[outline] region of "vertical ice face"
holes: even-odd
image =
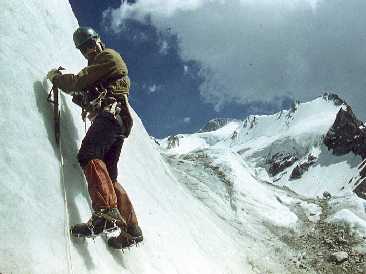
[[[64,233],[64,203],[60,183],[60,166],[58,158],[58,152],[53,143],[52,112],[46,100],[49,87],[44,80],[48,69],[64,64],[73,69],[81,68],[83,61],[73,47],[71,38],[73,30],[78,24],[67,1],[51,0],[47,1],[25,0],[14,1],[5,0],[0,3],[1,12],[0,19],[1,32],[0,55],[0,123],[1,127],[0,138],[0,171],[0,194],[1,198],[0,207],[0,254],[1,273],[68,273],[67,254],[67,244]]]

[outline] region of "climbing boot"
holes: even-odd
[[[104,233],[108,233],[117,230],[119,226],[122,229],[126,227],[124,219],[121,216],[119,212],[115,207],[111,209],[102,209],[95,211],[89,221],[86,223],[77,224],[71,227],[70,232],[74,237],[95,237],[99,235],[104,232]]]
[[[117,237],[111,237],[108,241],[108,245],[113,248],[116,249],[122,249],[127,248],[142,241],[143,241],[143,236],[141,228],[137,225],[131,225],[127,227],[127,231],[122,230],[119,236]]]

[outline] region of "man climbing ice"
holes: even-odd
[[[98,34],[91,27],[80,27],[73,33],[73,39],[76,47],[88,61],[88,66],[84,68],[77,74],[62,74],[60,70],[54,68],[48,72],[47,77],[56,87],[73,96],[73,102],[81,106],[83,119],[87,117],[93,122],[82,142],[78,155],[78,159],[86,177],[93,210],[92,216],[88,222],[74,225],[70,230],[72,235],[78,237],[92,237],[115,229],[119,227],[121,231],[120,236],[109,238],[108,245],[113,248],[122,249],[143,240],[143,236],[132,204],[125,190],[117,181],[118,170],[117,165],[124,140],[129,136],[132,126],[132,119],[129,109],[128,99],[130,84],[127,67],[120,54],[112,49],[105,48]]]

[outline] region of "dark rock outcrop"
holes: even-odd
[[[199,132],[209,132],[214,131],[220,128],[221,128],[230,122],[235,120],[236,119],[224,118],[218,118],[210,120],[209,120],[207,124],[201,129],[200,130]]]
[[[173,136],[169,136],[168,140],[168,144],[167,149],[171,149],[177,147],[179,147],[179,137],[176,135],[171,135]]]
[[[160,145],[159,141],[155,138],[156,137],[150,136],[151,140],[153,140],[155,144],[157,144],[159,147]],[[1,273],[0,272],[0,274],[1,274]]]
[[[339,106],[343,104],[343,105],[347,105],[347,103],[341,98],[336,94],[330,93],[324,93],[322,97],[325,100],[329,101],[333,101],[334,105]]]
[[[257,124],[256,117],[256,116],[251,115],[249,116],[245,119],[243,124],[243,128],[247,128],[247,126],[250,130],[251,129]]]
[[[323,142],[329,148],[327,149],[332,149],[335,155],[343,155],[351,152],[362,157],[362,159],[366,159],[366,129],[362,121],[359,120],[354,114],[350,106],[346,105],[346,111],[342,107],[338,113],[335,122],[327,133],[325,137]],[[366,169],[362,168],[359,173],[360,177],[359,179],[361,182],[355,187],[354,192],[360,197],[366,200]]]
[[[272,158],[266,161],[267,169],[267,170],[271,176],[274,176],[278,174],[298,160],[298,156],[294,153],[284,152],[279,152],[272,156]]]
[[[296,166],[293,170],[290,176],[290,179],[299,179],[309,168],[311,166],[315,164],[317,160],[317,158],[310,154],[309,153],[307,160],[304,162]]]
[[[357,155],[359,155],[364,159],[366,156],[366,131],[365,127],[361,121],[357,119],[352,110],[350,106],[346,106],[346,111],[342,107],[338,113],[335,122],[327,133],[324,139],[324,144],[329,148],[327,149],[332,149],[335,155],[343,155],[352,152]]]
[[[366,199],[366,166],[365,161],[366,161],[365,159],[361,165],[360,164],[359,171],[360,169],[359,174],[360,178],[358,180],[358,184],[354,190],[355,193],[361,198]]]
[[[356,193],[358,197],[359,197],[366,200],[366,178],[364,178],[358,186],[354,189],[354,193]]]

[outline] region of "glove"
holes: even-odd
[[[47,74],[47,78],[53,83],[54,80],[56,76],[62,75],[61,71],[58,69],[51,69]]]

